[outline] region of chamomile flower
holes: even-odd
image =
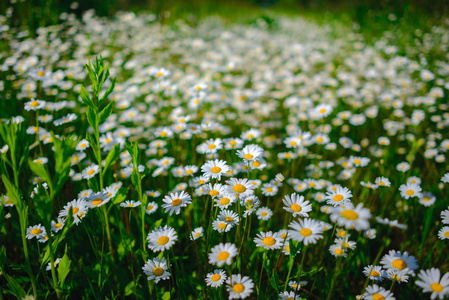
[[[36,100],[33,98],[32,97],[31,101],[25,103],[25,110],[29,111],[31,110],[36,111],[36,110],[44,108],[46,104],[46,102],[42,100]]]
[[[385,177],[377,177],[375,180],[375,184],[379,186],[380,187],[390,187],[391,183],[389,179]]]
[[[120,203],[120,206],[124,208],[133,208],[138,206],[142,204],[141,203],[140,201],[129,200],[127,200],[125,201]]]
[[[259,220],[267,221],[268,220],[272,217],[273,213],[271,209],[267,207],[261,207],[257,209],[256,214]]]
[[[160,259],[157,257],[153,258],[155,259],[149,259],[143,267],[142,267],[144,274],[148,276],[146,280],[155,280],[155,283],[157,283],[161,280],[165,280],[170,278],[171,274],[168,271],[169,266],[165,258]]]
[[[252,280],[247,276],[243,276],[239,274],[235,275],[236,274],[232,274],[231,278],[228,278],[226,282],[227,286],[226,285],[227,290],[229,293],[229,299],[244,299],[248,297],[252,292],[254,287],[254,284]]]
[[[59,217],[58,217],[56,221],[52,220],[51,223],[51,228],[52,232],[56,233],[57,232],[63,229],[63,228],[65,224],[65,220]]]
[[[218,220],[218,219],[212,222],[212,228],[217,231],[221,233],[226,232],[228,232],[233,226],[233,225],[228,223],[223,220]]]
[[[296,293],[293,291],[289,292],[285,291],[279,294],[279,300],[300,300],[301,298],[302,297],[298,294],[294,294]]]
[[[31,239],[36,237],[38,239],[46,235],[46,231],[44,227],[40,224],[32,226],[31,226],[27,228],[26,233],[26,237],[27,239]]]
[[[432,293],[430,298],[435,299],[437,298],[442,299],[449,294],[449,272],[444,274],[442,277],[439,269],[433,268],[429,270],[421,270],[418,276],[419,280],[414,283],[422,288],[424,293],[428,293],[428,292]]]
[[[209,161],[204,164],[201,168],[201,170],[204,174],[204,176],[212,178],[216,178],[217,180],[221,180],[221,175],[228,172],[230,168],[226,163],[226,161],[220,160],[215,160],[213,161]]]
[[[67,217],[70,210],[71,210],[74,218],[74,223],[78,225],[82,218],[84,218],[88,210],[88,207],[86,201],[79,199],[77,200],[73,200],[63,207],[59,214],[59,217],[63,219]]]
[[[294,217],[299,216],[304,217],[308,217],[308,211],[309,213],[312,209],[312,205],[308,203],[310,202],[308,201],[304,201],[304,197],[299,195],[295,193],[294,193],[290,196],[286,195],[284,200],[283,198],[283,200],[284,206],[285,204],[284,210],[285,210],[292,213]]]
[[[325,199],[327,200],[326,203],[335,206],[341,206],[346,204],[350,202],[350,198],[352,198],[352,194],[350,190],[348,188],[342,187],[337,187],[335,191],[329,192],[326,193]]]
[[[375,266],[369,265],[364,268],[363,273],[365,276],[369,277],[370,280],[379,281],[381,282],[386,276],[386,272],[383,270],[381,266]]]
[[[402,184],[399,189],[401,193],[401,197],[408,199],[414,197],[421,197],[422,195],[421,193],[422,189],[418,184],[414,183],[408,183],[406,184]]]
[[[309,244],[315,244],[317,240],[323,238],[322,233],[323,231],[319,222],[315,220],[306,218],[307,219],[299,219],[301,220],[291,222],[287,227],[293,228],[288,231],[288,235],[294,240],[299,242],[303,242],[306,246]]]
[[[346,204],[348,205],[342,206],[338,206],[332,209],[330,219],[339,226],[343,226],[347,229],[354,229],[358,231],[365,230],[369,228],[369,220],[371,216],[369,209],[363,208],[363,204],[359,203],[355,208],[351,203]]]
[[[334,257],[347,257],[347,254],[345,250],[342,246],[338,244],[335,244],[330,246],[329,251]]]
[[[61,260],[61,258],[57,258],[54,262],[54,267],[56,268]],[[46,267],[46,271],[51,271],[51,262],[49,262]]]
[[[226,181],[226,188],[225,192],[230,195],[232,195],[238,197],[239,199],[243,199],[245,197],[252,195],[254,192],[254,185],[247,181],[249,180],[245,178],[243,179],[231,178],[230,180]]]
[[[87,149],[90,145],[88,141],[84,139],[82,140],[77,144],[76,149],[78,151],[83,151]]]
[[[389,270],[385,273],[387,273],[387,278],[391,280],[399,283],[408,282],[409,277],[409,273],[408,270]]]
[[[238,255],[238,251],[236,246],[234,244],[230,243],[225,243],[227,244],[220,243],[212,248],[210,253],[208,255],[210,265],[211,264],[217,265],[219,267],[223,266],[224,264],[231,265],[232,261],[233,258]]]
[[[166,213],[168,212],[170,216],[174,213],[178,215],[179,214],[182,207],[186,207],[187,205],[191,203],[191,198],[189,194],[184,191],[180,192],[172,193],[164,197],[163,202],[166,203],[162,205],[162,208],[164,208]]]
[[[266,196],[274,196],[276,195],[278,191],[278,187],[270,183],[265,183],[267,184],[264,184],[261,190],[263,195]]]
[[[95,164],[92,164],[92,165],[88,167],[82,171],[82,177],[85,179],[90,179],[96,175],[99,171],[99,166]]]
[[[257,160],[262,155],[264,150],[259,146],[255,144],[251,144],[246,146],[241,150],[237,150],[237,155],[246,163]]]
[[[424,192],[420,197],[419,199],[419,203],[426,207],[428,207],[434,204],[436,200],[436,198],[432,193],[428,192]]]
[[[375,284],[367,287],[365,292],[363,295],[363,299],[366,300],[380,300],[378,299],[387,300],[395,300],[395,298],[391,292],[384,289],[384,288]]]
[[[178,237],[175,230],[169,226],[165,225],[164,227],[158,227],[148,234],[147,238],[148,244],[148,248],[155,252],[164,251],[170,249],[175,243],[178,239]]]
[[[238,214],[230,210],[223,210],[219,213],[218,218],[218,220],[222,221],[233,226],[239,224],[239,218]]]
[[[108,195],[108,192],[104,191],[100,191],[102,192],[94,193],[85,198],[86,204],[89,208],[99,207],[109,202],[110,198]]]
[[[222,184],[218,183],[214,184],[213,185],[209,183],[209,184],[202,186],[204,190],[204,193],[207,194],[213,198],[219,198],[225,195],[225,188]]]
[[[442,240],[449,239],[449,226],[444,226],[443,229],[442,227],[438,233],[438,238]]]
[[[256,238],[254,238],[254,242],[256,243],[256,247],[262,247],[268,250],[280,249],[282,247],[283,239],[277,234],[270,231],[268,232],[261,232],[256,235]]]
[[[418,269],[417,260],[414,256],[409,256],[408,252],[401,253],[400,251],[390,250],[388,254],[387,254],[381,259],[380,263],[387,271],[392,270],[399,270],[397,271],[408,270],[409,274],[414,275],[414,270]]]
[[[201,237],[203,236],[204,229],[202,228],[204,227],[197,227],[199,228],[195,228],[190,234],[190,239],[192,240],[196,240]]]
[[[237,199],[233,196],[229,196],[225,194],[221,194],[219,198],[216,198],[214,199],[215,205],[221,209],[225,209],[232,205],[236,200]]]
[[[152,201],[147,204],[146,213],[149,214],[149,215],[154,213],[158,208],[158,204],[156,202]]]
[[[207,286],[215,287],[219,287],[220,286],[224,283],[227,278],[226,272],[223,270],[221,269],[217,269],[212,272],[213,273],[207,273],[205,281]]]

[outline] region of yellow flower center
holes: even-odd
[[[360,159],[355,159],[354,162],[354,164],[361,164],[361,163]]]
[[[63,225],[60,223],[56,223],[55,226],[57,228],[59,228]]]
[[[96,206],[102,203],[103,201],[103,199],[99,198],[97,198],[92,201],[92,205]]]
[[[79,209],[78,207],[72,207],[72,212],[74,216],[76,213],[78,213]]]
[[[221,223],[217,226],[221,229],[225,229],[227,225],[226,223]]]
[[[358,218],[358,214],[352,210],[344,210],[341,212],[341,216],[347,219],[352,220],[357,220]]]
[[[155,276],[161,276],[164,272],[163,268],[159,267],[155,267],[152,271]]]
[[[291,208],[293,212],[301,212],[302,210],[301,206],[297,204],[293,204],[289,207]]]
[[[385,299],[384,296],[378,293],[375,293],[372,297],[373,300],[383,300]]]
[[[443,286],[441,284],[437,283],[432,283],[430,286],[430,287],[432,290],[433,291],[437,293],[439,293],[443,291]]]
[[[275,245],[276,241],[274,238],[270,237],[265,237],[263,240],[263,244],[268,246],[272,246]]]
[[[244,185],[240,184],[235,184],[233,188],[234,192],[239,193],[244,193],[246,191],[246,187]]]
[[[40,71],[36,74],[41,77],[45,75],[45,72],[44,71]]]
[[[323,138],[322,137],[318,137],[317,140],[318,143],[322,143],[323,142]]]
[[[218,259],[218,260],[222,261],[227,260],[230,255],[229,252],[225,251],[221,252],[220,252],[217,257]]]
[[[203,180],[199,180],[198,183],[199,184],[201,185],[205,183],[205,181]]]
[[[133,207],[133,203],[130,203],[126,206],[129,207]]]
[[[274,190],[270,187],[269,187],[265,190],[268,192],[272,192]]]
[[[338,202],[342,200],[343,200],[344,197],[342,195],[338,194],[334,196],[333,199],[334,201]]]
[[[216,147],[216,145],[215,144],[211,144],[207,147],[210,149],[215,149]]]
[[[233,222],[234,220],[232,217],[228,216],[226,216],[225,219],[226,222]]]
[[[258,167],[262,164],[260,162],[256,161],[254,161],[253,164],[254,167]]]
[[[307,228],[304,228],[300,230],[300,234],[306,237],[310,236],[311,234],[312,236],[312,232],[311,230]]]
[[[414,194],[414,191],[410,189],[411,190],[407,190],[406,193],[409,197],[410,196]]]
[[[343,250],[339,248],[335,249],[335,254],[340,255],[344,254],[343,253]]]
[[[167,135],[168,134],[164,131],[163,130],[160,134],[161,137],[166,137]]]
[[[446,231],[444,234],[445,237],[449,237],[449,231]]]
[[[169,242],[169,238],[166,236],[162,236],[158,239],[157,243],[160,245],[165,245]]]
[[[153,205],[150,205],[146,208],[149,210],[153,209]]]
[[[212,173],[217,173],[221,172],[221,168],[216,166],[214,167],[212,167],[211,170]]]
[[[34,228],[31,232],[32,235],[37,235],[43,232],[42,231],[42,230],[38,228]]]
[[[179,206],[182,202],[182,200],[178,198],[174,199],[172,202],[172,206]]]
[[[349,248],[349,244],[345,242],[340,245],[345,248]]]
[[[371,271],[370,274],[370,276],[375,277],[380,277],[380,273],[377,271]]]
[[[218,274],[214,274],[211,278],[212,281],[216,282],[220,280],[221,278],[222,277]]]
[[[187,169],[186,174],[189,175],[193,174],[193,170],[188,170]]]
[[[326,111],[326,109],[324,108],[322,108],[318,111],[322,114],[324,114]]]
[[[239,283],[238,283],[234,285],[233,288],[234,292],[238,293],[242,293],[245,289],[245,286],[243,284]]]
[[[95,172],[96,171],[92,169],[88,171],[87,174],[89,175],[93,175]]]
[[[230,199],[228,198],[223,198],[220,200],[220,204],[222,205],[226,205],[230,203]]]
[[[407,263],[401,259],[397,259],[392,262],[392,266],[397,269],[402,270],[406,268],[407,268]]]
[[[265,212],[263,212],[260,214],[264,217],[267,216],[267,212],[263,211]]]
[[[254,156],[253,155],[248,153],[249,154],[245,154],[244,157],[245,159],[249,159],[248,160],[253,158]]]
[[[218,196],[219,194],[220,193],[216,190],[211,190],[209,193],[210,196]]]

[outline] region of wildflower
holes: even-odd
[[[271,209],[267,207],[261,207],[257,209],[256,214],[259,220],[263,220],[266,221],[270,219],[272,217],[273,213]]]
[[[290,196],[286,195],[284,200],[283,198],[283,202],[285,206],[284,209],[285,210],[292,213],[294,217],[299,216],[304,217],[308,217],[308,211],[309,213],[312,209],[312,205],[308,203],[310,202],[308,201],[304,201],[304,197],[300,196],[295,193],[294,193]]]
[[[54,267],[56,268],[59,263],[61,259],[62,258],[57,258],[54,262]],[[46,267],[46,271],[50,271],[51,269],[51,262],[49,262]]]
[[[39,239],[41,237],[46,235],[46,231],[44,227],[40,224],[37,225],[28,227],[26,233],[26,237],[27,239],[31,239],[35,237]]]
[[[449,226],[444,226],[443,229],[442,227],[438,233],[438,235],[439,239],[443,240],[445,239],[449,239]]]
[[[81,220],[81,219],[85,217],[88,210],[88,205],[87,207],[86,201],[78,199],[79,200],[73,200],[63,207],[64,208],[60,211],[59,216],[61,218],[65,218],[67,217],[70,210],[71,209],[72,210],[72,214],[74,218],[74,222],[77,226]]]
[[[201,168],[201,170],[204,174],[204,176],[212,178],[216,178],[217,180],[221,180],[221,175],[228,172],[230,168],[226,163],[226,161],[220,160],[215,160],[213,161],[209,161],[204,164]]]
[[[89,208],[98,207],[99,207],[109,202],[110,198],[108,195],[108,193],[104,191],[102,191],[100,192],[91,194],[85,198],[86,204]]]
[[[225,195],[220,195],[219,198],[216,198],[214,199],[215,205],[221,209],[225,209],[231,205],[236,201],[236,198],[232,196],[228,196],[224,194]]]
[[[99,168],[98,165],[94,164],[92,164],[92,165],[83,170],[82,175],[83,178],[86,179],[90,179],[95,176],[99,172]]]
[[[141,203],[140,201],[129,200],[127,200],[122,202],[121,201],[120,206],[126,208],[131,208],[136,207],[142,204]]]
[[[256,238],[254,238],[254,242],[256,243],[256,247],[262,247],[266,249],[267,250],[272,250],[281,248],[283,240],[277,233],[274,233],[270,231],[268,232],[261,232],[256,235]]]
[[[363,295],[363,299],[368,300],[377,300],[381,299],[390,300],[395,300],[395,298],[391,292],[384,289],[384,288],[375,284],[367,287],[365,292]]]
[[[31,110],[36,111],[36,110],[44,108],[46,104],[46,102],[42,100],[36,100],[33,98],[32,97],[31,101],[25,103],[25,110],[29,111]]]
[[[232,262],[232,260],[238,253],[237,247],[234,244],[228,243],[225,244],[221,243],[212,248],[210,253],[208,254],[209,262],[210,264],[214,264],[220,267],[226,264],[230,265]]]
[[[255,144],[251,144],[246,146],[241,150],[237,150],[237,154],[240,158],[244,160],[245,163],[257,160],[262,154],[264,150],[259,146]]]
[[[231,178],[230,180],[226,181],[226,193],[227,193],[234,196],[238,196],[239,199],[241,199],[248,196],[253,194],[254,192],[254,187],[246,178],[242,179]]]
[[[376,177],[375,184],[377,184],[379,186],[386,187],[390,187],[391,183],[388,178],[384,177],[378,177],[377,179]]]
[[[212,228],[217,231],[221,233],[226,232],[228,232],[233,226],[233,225],[228,223],[223,220],[218,220],[218,219],[212,222]]]
[[[155,212],[158,208],[158,204],[155,202],[150,202],[147,204],[146,213],[150,215],[151,214]]]
[[[87,149],[90,145],[88,141],[84,139],[82,140],[77,144],[76,149],[78,151],[83,151]]]
[[[304,242],[304,245],[315,244],[317,240],[323,238],[322,234],[323,230],[321,227],[319,222],[315,220],[306,218],[302,220],[294,221],[289,224],[288,227],[293,228],[288,231],[289,236],[294,240],[300,242]]]
[[[168,271],[169,266],[165,258],[160,259],[157,257],[153,258],[155,259],[149,259],[143,267],[142,267],[144,274],[148,276],[146,280],[155,280],[155,283],[157,283],[161,280],[165,280],[170,278],[171,274]]]
[[[418,276],[419,280],[415,282],[419,287],[423,288],[423,293],[431,292],[431,299],[437,298],[442,299],[449,294],[449,272],[444,274],[442,278],[439,269],[433,268],[429,270],[421,270]]]
[[[332,255],[336,257],[347,257],[347,253],[346,252],[341,245],[337,244],[335,244],[330,246],[329,250]]]
[[[190,239],[192,240],[196,240],[202,236],[204,231],[203,227],[197,227],[199,228],[195,228],[190,234]]]
[[[52,232],[56,232],[55,233],[63,229],[65,221],[61,218],[59,217],[58,216],[57,221],[52,220],[51,223],[51,228]]]
[[[387,273],[387,277],[391,280],[400,283],[404,282],[408,282],[409,274],[408,270],[388,270]]]
[[[410,274],[414,275],[414,272],[418,267],[416,258],[413,256],[409,256],[408,252],[401,253],[400,251],[390,250],[388,254],[384,255],[380,262],[387,271],[392,270],[400,270],[398,271],[407,270]]]
[[[226,272],[223,270],[221,269],[217,269],[212,272],[213,273],[207,273],[205,281],[207,286],[215,287],[219,287],[220,286],[224,283],[227,278]]]
[[[279,298],[280,296],[279,300],[300,300],[301,298],[302,297],[298,294],[294,294],[296,293],[293,291],[289,292],[285,291],[281,293],[280,292]]]
[[[172,193],[164,197],[163,202],[166,203],[162,205],[162,208],[164,208],[166,213],[168,212],[170,216],[174,213],[179,214],[180,212],[181,207],[185,207],[189,204],[191,203],[191,198],[189,194],[183,191],[179,193]]]
[[[147,239],[148,243],[148,248],[155,252],[164,251],[170,249],[178,239],[178,237],[175,230],[169,226],[165,225],[164,227],[158,227],[148,234]]]
[[[345,226],[346,229],[356,229],[357,231],[369,229],[369,223],[368,221],[371,216],[369,209],[363,208],[363,204],[361,202],[355,207],[350,203],[345,206],[339,206],[332,209],[330,219],[334,222],[341,226]]]
[[[254,285],[253,281],[248,277],[246,276],[232,274],[231,278],[228,278],[226,282],[227,286],[227,290],[229,293],[229,299],[244,299],[246,298],[252,293]]]
[[[422,189],[420,186],[414,183],[408,183],[405,185],[401,185],[399,189],[401,192],[401,197],[408,199],[412,197],[421,197],[422,195],[421,193]]]
[[[222,210],[218,216],[218,220],[222,221],[233,226],[239,224],[239,218],[238,214],[230,210]]]
[[[365,276],[369,277],[370,280],[378,281],[382,282],[386,275],[386,274],[384,270],[383,270],[381,266],[375,266],[369,265],[364,268],[363,273]]]
[[[325,199],[327,200],[326,203],[335,206],[342,206],[351,201],[350,199],[352,195],[351,191],[347,188],[339,187],[337,187],[335,191],[330,192],[326,193],[326,195]]]

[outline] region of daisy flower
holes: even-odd
[[[232,226],[240,224],[239,223],[239,218],[238,214],[230,210],[222,210],[218,216],[218,220],[225,222],[228,224],[232,225]]]
[[[204,192],[205,194],[209,194],[212,197],[219,197],[224,196],[225,188],[222,184],[218,183],[214,184],[213,185],[209,183],[209,184],[203,186]]]
[[[441,179],[442,182],[445,183],[449,183],[449,173],[446,173]]]
[[[85,189],[87,190],[81,190],[83,191],[79,192],[78,197],[79,199],[83,199],[91,195],[94,192],[90,189]]]
[[[144,274],[148,276],[146,280],[155,280],[155,283],[157,283],[161,280],[164,280],[169,279],[171,274],[168,271],[169,266],[165,258],[160,259],[156,256],[153,260],[149,259],[143,267],[142,267]]]
[[[268,232],[262,232],[258,233],[254,239],[255,244],[256,242],[256,247],[262,247],[266,249],[267,250],[272,250],[281,248],[284,239],[279,236],[278,233],[274,233],[270,231]]]
[[[300,300],[301,298],[302,297],[298,294],[294,294],[296,293],[293,291],[289,292],[285,291],[279,294],[279,300]]]
[[[141,203],[140,201],[128,200],[127,200],[125,201],[120,203],[120,206],[126,208],[131,208],[136,207],[142,204]]]
[[[236,246],[234,244],[230,243],[225,243],[227,244],[220,243],[212,248],[210,253],[208,255],[210,265],[211,264],[217,265],[219,267],[223,266],[224,264],[231,265],[232,261],[233,258],[238,255],[238,251]]]
[[[301,219],[298,221],[294,221],[289,224],[288,227],[293,228],[288,231],[288,235],[294,240],[300,242],[304,242],[304,245],[315,244],[317,240],[323,238],[322,234],[323,230],[319,222],[312,219],[307,218],[305,219]]]
[[[429,270],[421,270],[418,276],[419,280],[414,283],[422,288],[424,293],[431,292],[431,299],[435,299],[437,298],[442,299],[449,294],[449,272],[444,274],[442,278],[439,269],[433,268]]]
[[[218,198],[214,199],[215,205],[221,209],[225,209],[231,205],[236,201],[236,198],[231,196],[223,195],[222,195]]]
[[[396,167],[397,171],[403,172],[403,173],[407,172],[410,168],[410,167],[409,163],[405,162],[401,162],[403,163],[399,163]]]
[[[263,195],[266,196],[274,196],[276,195],[278,191],[278,187],[270,183],[265,183],[267,184],[264,184],[261,190]]]
[[[244,159],[242,160],[246,163],[257,160],[262,155],[264,150],[259,145],[253,144],[251,144],[246,146],[241,150],[237,150],[237,154],[239,158]]]
[[[401,197],[408,199],[412,197],[421,197],[422,195],[421,193],[422,189],[418,184],[414,183],[407,183],[406,185],[402,184],[399,189],[401,193]]]
[[[55,233],[63,229],[65,220],[63,220],[63,219],[59,217],[58,216],[57,221],[52,220],[51,223],[51,228],[52,232],[56,232]]]
[[[76,149],[78,151],[82,151],[86,150],[90,146],[89,142],[85,139],[82,140],[77,144]]]
[[[26,237],[27,239],[31,239],[35,237],[39,239],[41,237],[46,235],[46,231],[44,227],[40,224],[37,225],[28,227],[26,231]]]
[[[229,139],[224,139],[225,149],[227,150],[236,149],[240,149],[243,145],[243,141],[239,138],[227,138]]]
[[[229,299],[244,299],[246,298],[252,293],[254,285],[253,281],[247,276],[243,276],[243,278],[240,274],[234,275],[236,274],[232,274],[231,278],[228,278],[226,282],[227,286],[226,285],[227,290],[229,293]]]
[[[43,165],[47,163],[48,162],[48,158],[44,157],[40,157],[38,158],[33,160],[33,162],[38,163]]]
[[[257,208],[256,214],[258,219],[261,220],[267,221],[268,220],[272,217],[273,213],[271,209],[267,207],[262,207],[258,209]]]
[[[199,169],[198,166],[194,165],[189,165],[184,167],[185,173],[188,176],[193,176],[198,170]]]
[[[175,243],[178,239],[178,237],[175,230],[169,226],[165,225],[164,227],[158,227],[148,234],[147,239],[148,243],[148,248],[155,252],[164,251],[170,249]]]
[[[254,192],[254,185],[249,182],[247,178],[241,179],[231,178],[230,180],[226,181],[226,193],[227,193],[233,196],[237,196],[239,199],[243,199],[245,197],[252,195]]]
[[[159,197],[162,194],[158,191],[152,190],[148,190],[150,191],[145,191],[145,194],[150,197],[155,198]]]
[[[363,273],[365,276],[369,277],[370,280],[378,281],[382,282],[386,275],[386,274],[384,270],[383,270],[381,266],[375,266],[369,265],[364,268]]]
[[[146,212],[147,214],[151,214],[155,212],[158,208],[158,204],[155,202],[149,202],[147,205]]]
[[[365,293],[362,295],[364,300],[377,300],[381,299],[384,300],[395,300],[395,298],[391,292],[384,289],[384,288],[375,284],[367,287]]]
[[[417,260],[414,256],[409,256],[408,252],[401,253],[400,251],[390,250],[388,254],[384,255],[380,262],[380,263],[387,271],[392,270],[399,270],[397,271],[408,270],[409,274],[414,275],[414,270],[418,269]]]
[[[387,274],[387,276],[390,280],[395,281],[399,283],[406,282],[408,282],[409,276],[408,270],[400,270],[402,271],[396,270],[390,270],[386,272]]]
[[[89,208],[99,207],[109,202],[110,198],[108,195],[108,192],[104,191],[102,191],[100,192],[91,194],[85,198],[86,204]]]
[[[218,160],[210,161],[206,162],[201,168],[201,170],[204,174],[204,176],[212,178],[216,178],[217,180],[221,180],[221,176],[223,173],[227,173],[230,169],[230,168],[226,163],[226,161],[220,160],[216,159]]]
[[[228,232],[233,226],[233,225],[226,222],[222,220],[216,220],[212,222],[212,228],[217,231],[221,233],[226,232]]]
[[[337,244],[336,244],[329,246],[329,252],[335,257],[347,257],[347,253],[346,252],[341,245]]]
[[[379,186],[386,187],[390,187],[391,183],[389,179],[385,177],[377,177],[375,180],[375,184],[377,184]]]
[[[79,199],[77,200],[73,200],[63,207],[64,208],[60,211],[59,216],[61,218],[65,218],[67,217],[70,210],[71,208],[74,219],[74,223],[78,225],[82,218],[86,215],[88,208],[86,204],[86,201]]]
[[[54,267],[56,268],[59,263],[61,259],[62,258],[57,258],[54,262]],[[46,267],[46,271],[51,271],[51,262],[49,262]]]
[[[447,239],[449,239],[449,226],[444,226],[443,229],[442,227],[438,233],[438,238],[442,240]]]
[[[31,110],[36,111],[36,110],[44,108],[46,104],[46,102],[42,100],[36,100],[33,98],[32,97],[31,101],[25,103],[25,110],[29,111]]]
[[[224,270],[220,269],[217,269],[212,272],[213,273],[207,273],[205,281],[207,286],[216,287],[218,287],[222,285],[227,278],[226,272]]]
[[[343,207],[344,206],[338,206],[332,209],[330,218],[332,222],[336,223],[340,226],[345,226],[346,229],[356,229],[357,231],[366,230],[369,228],[369,221],[368,221],[371,216],[369,209],[363,208],[363,204],[359,203],[355,208],[351,203],[349,203]]]
[[[308,211],[309,213],[312,209],[312,205],[308,203],[310,202],[308,201],[304,201],[304,197],[299,195],[295,193],[294,193],[290,196],[286,195],[284,200],[283,198],[283,202],[285,206],[284,209],[285,210],[292,213],[294,217],[299,216],[304,217],[308,217]]]
[[[335,191],[329,192],[326,193],[325,199],[327,200],[326,203],[335,206],[339,206],[344,205],[352,200],[349,199],[352,198],[352,194],[350,190],[348,188],[342,187],[337,187]]]
[[[442,223],[447,224],[449,224],[449,210],[445,210],[441,212]]]
[[[190,234],[190,238],[191,240],[195,240],[201,237],[202,236],[203,236],[204,229],[201,227],[197,227],[199,228],[195,228]]]
[[[88,167],[82,171],[82,178],[86,179],[90,179],[96,175],[99,171],[99,166],[95,164],[92,164],[92,165]]]
[[[424,192],[419,199],[419,203],[426,207],[428,207],[434,204],[436,200],[436,198],[432,193],[428,192]]]
[[[184,191],[179,192],[181,193],[172,193],[164,197],[163,202],[166,203],[162,205],[162,208],[164,208],[166,213],[168,212],[170,216],[174,213],[179,214],[181,209],[181,207],[185,207],[189,204],[191,203],[191,198],[189,194]]]

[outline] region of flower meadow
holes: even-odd
[[[276,16],[274,28],[263,22],[228,24],[218,17],[207,17],[194,26],[183,20],[164,25],[154,14],[120,12],[108,20],[87,10],[80,19],[69,13],[61,14],[59,25],[38,28],[35,32],[8,27],[10,15],[1,16],[0,33],[5,43],[0,52],[0,146],[1,150],[0,261],[0,299],[268,299],[371,299],[376,300],[449,298],[449,200],[449,168],[446,161],[449,151],[449,33],[447,23],[432,27],[430,32],[412,31],[413,44],[398,44],[394,33],[386,32],[372,43],[344,24],[321,25],[299,17]]]

